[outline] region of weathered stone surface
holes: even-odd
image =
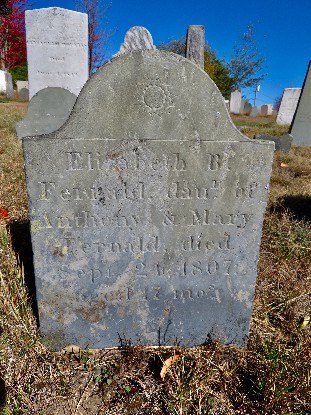
[[[17,92],[20,92],[20,90],[25,88],[28,89],[29,89],[29,86],[28,81],[24,81],[18,80],[16,82]]]
[[[297,145],[302,145],[311,146],[311,68],[311,62],[310,60],[299,101],[297,107],[290,130],[291,135],[293,136],[294,142]]]
[[[155,48],[152,37],[150,33],[146,28],[139,26],[135,26],[128,30],[125,36],[123,45],[121,44],[119,53],[116,55],[127,53],[134,50],[142,50],[146,49],[150,50],[154,50]]]
[[[16,124],[16,128],[17,136],[20,138],[28,136],[38,135],[51,133],[61,127],[67,119],[73,107],[77,97],[66,89],[60,88],[45,88],[37,93],[30,101],[28,105],[27,115],[24,119]]]
[[[9,97],[13,97],[14,93],[12,80],[12,76],[10,73],[3,70],[0,70],[0,93],[3,93]]]
[[[19,98],[23,100],[28,101],[29,99],[29,90],[26,88],[22,88],[18,93]]]
[[[245,102],[240,91],[239,90],[235,90],[237,91],[232,92],[230,98],[230,112],[234,114],[240,114],[244,108]]]
[[[298,102],[301,92],[301,88],[285,88],[283,92],[282,100],[281,103],[276,120],[277,124],[282,125],[290,125],[292,122],[294,114],[295,113]]]
[[[186,45],[186,58],[188,59],[197,65],[202,69],[204,69],[204,46],[205,42],[204,35],[205,30],[203,25],[192,25],[188,27]]]
[[[261,115],[261,108],[258,106],[253,106],[250,113],[250,117],[256,117]]]
[[[261,135],[257,135],[254,137],[257,141],[258,140],[270,141],[275,143],[275,151],[281,151],[285,153],[289,152],[290,149],[292,144],[293,138],[290,134],[285,134],[281,136],[279,136]]]
[[[243,344],[249,330],[263,215],[266,204],[274,144],[247,139],[232,124],[220,92],[208,76],[189,60],[169,52],[144,50],[122,55],[98,70],[84,87],[67,122],[56,132],[49,135],[25,138],[23,142],[41,332],[52,349],[59,349],[68,344],[77,344],[81,347],[99,348],[118,345],[120,338],[136,344],[169,344],[194,345],[203,343],[209,338],[219,338],[227,343]]]
[[[250,103],[246,102],[244,104],[244,108],[243,108],[241,113],[244,115],[250,115],[252,109],[252,105]]]
[[[17,91],[19,98],[23,99],[24,100],[29,100],[29,88],[28,81],[23,81],[17,80],[16,83]]]
[[[28,69],[29,91],[29,95],[30,99],[39,91],[48,87],[59,87],[67,89],[77,96],[88,78],[88,21],[87,14],[64,9],[56,7],[30,10],[25,13]]]
[[[267,116],[272,115],[273,107],[273,105],[271,104],[265,104],[261,106],[261,115],[263,116]]]

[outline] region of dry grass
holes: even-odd
[[[233,120],[235,124],[241,131],[244,134],[250,138],[252,138],[257,134],[276,136],[280,136],[288,132],[288,126],[282,126],[275,123],[275,118],[271,116],[260,117],[252,118],[248,116],[242,115],[237,115],[231,114]]]
[[[1,171],[0,206],[10,210],[9,228],[3,222],[0,226],[0,407],[3,415],[35,414],[40,415],[124,414],[143,415],[191,415],[195,414],[228,415],[234,414],[247,415],[311,415],[311,333],[309,320],[311,312],[311,231],[310,227],[311,175],[311,148],[294,148],[287,154],[275,153],[269,204],[264,224],[257,285],[250,336],[247,348],[226,347],[216,342],[198,348],[152,348],[127,346],[113,349],[59,353],[49,352],[40,342],[31,303],[31,286],[29,292],[27,253],[23,258],[25,272],[12,247],[27,245],[27,240],[7,233],[8,229],[23,228],[27,213],[21,146],[14,135],[12,123],[24,112],[23,106],[0,104],[0,165]],[[179,356],[175,363],[168,367],[164,380],[159,376],[165,360],[175,355]],[[263,127],[253,127],[258,134]]]

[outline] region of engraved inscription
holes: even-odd
[[[134,238],[130,241],[97,242],[87,243],[83,243],[82,248],[83,252],[87,254],[97,253],[101,254],[106,252],[113,253],[125,253],[132,252],[130,253],[151,252],[159,252],[161,247],[159,239],[159,236],[151,236],[147,237],[143,236],[139,236]]]
[[[245,186],[242,187],[241,188],[239,183],[236,184],[236,197],[239,198],[254,198],[255,196],[255,192],[258,187],[258,183],[254,182],[251,183]]]
[[[149,159],[141,157],[134,148],[130,156],[118,156],[114,154],[104,154],[97,152],[85,152],[71,151],[65,153],[65,160],[66,170],[71,171],[80,171],[84,170],[89,171],[96,171],[125,170],[142,171],[147,168],[153,170],[182,171],[186,170],[186,163],[179,153],[174,153],[171,155],[166,155],[164,154],[157,158]]]
[[[140,221],[140,218],[136,215],[131,215],[127,216],[119,214],[112,216],[100,216],[93,214],[93,215],[88,211],[82,211],[79,213],[74,213],[70,216],[58,216],[54,218],[47,212],[44,213],[42,218],[40,222],[42,228],[49,229],[55,228],[62,229],[69,228],[73,229],[78,228],[90,228],[113,227],[126,227],[135,228]]]
[[[44,41],[39,41],[34,39],[31,39],[27,40],[27,45],[39,46],[50,47],[50,46],[55,47],[53,46],[60,47],[79,48],[83,48],[87,47],[87,44],[81,43],[62,42]]]
[[[110,188],[98,186],[97,188],[93,187],[86,189],[81,188],[77,186],[70,188],[61,188],[54,182],[39,182],[40,185],[39,196],[38,200],[47,201],[51,199],[52,197],[59,198],[64,201],[79,201],[88,200],[93,201],[97,200],[104,204],[108,200],[127,200],[131,201],[136,200],[141,200],[145,198],[145,186],[143,182],[140,182],[135,185],[130,185],[126,182],[120,183],[117,187]]]
[[[210,187],[204,187],[198,186],[192,182],[191,184],[187,181],[182,181],[172,182],[172,183],[168,191],[167,196],[170,199],[207,199],[217,197],[217,192],[220,188],[220,183],[216,180],[211,180]]]
[[[37,71],[37,75],[50,76],[64,78],[68,78],[77,77],[80,75],[76,72],[58,72],[60,71],[54,72],[49,72],[38,70]]]
[[[59,57],[55,56],[53,57],[49,57],[49,61],[52,62],[57,62],[55,63],[60,62],[64,62],[65,60],[65,58],[63,57]]]
[[[216,213],[212,211],[207,209],[201,211],[197,210],[192,210],[192,221],[191,225],[233,225],[239,228],[245,228],[245,227],[253,216],[252,214],[236,213],[238,214],[224,214]]]

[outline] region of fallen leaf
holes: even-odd
[[[5,208],[1,208],[0,206],[0,220],[6,220],[4,221],[8,220],[9,214],[9,210]]]
[[[175,355],[165,360],[162,368],[160,374],[160,378],[161,376],[162,381],[164,381],[165,375],[170,366],[175,363],[178,359],[180,355],[179,354],[175,354]]]
[[[306,328],[307,326],[310,322],[310,316],[306,315],[308,316],[305,316],[303,321],[301,325],[301,328]]]

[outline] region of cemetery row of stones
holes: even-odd
[[[239,90],[235,90],[235,91],[231,93],[230,100],[229,108],[231,113],[236,114],[248,115],[252,117],[263,116],[272,116],[276,117],[277,111],[273,109],[273,104],[267,104],[259,106],[253,106],[242,98],[242,94]]]
[[[19,125],[20,131],[27,130],[27,136],[22,133],[37,296],[41,333],[50,349],[59,349],[70,343],[93,348],[118,346],[120,338],[135,344],[172,345],[177,344],[190,346],[204,343],[209,338],[217,338],[226,343],[244,344],[248,335],[256,277],[263,218],[267,199],[274,147],[273,142],[247,139],[232,123],[223,98],[213,81],[200,68],[204,51],[204,30],[202,26],[191,26],[188,31],[187,59],[168,52],[155,50],[150,33],[145,29],[135,27],[128,32],[119,53],[87,80],[87,15],[57,8],[26,11],[27,46],[30,94],[36,113],[48,104],[57,115],[51,123],[34,121],[29,111],[26,119]],[[85,50],[85,71],[78,69]],[[46,80],[61,83],[46,86]]]

